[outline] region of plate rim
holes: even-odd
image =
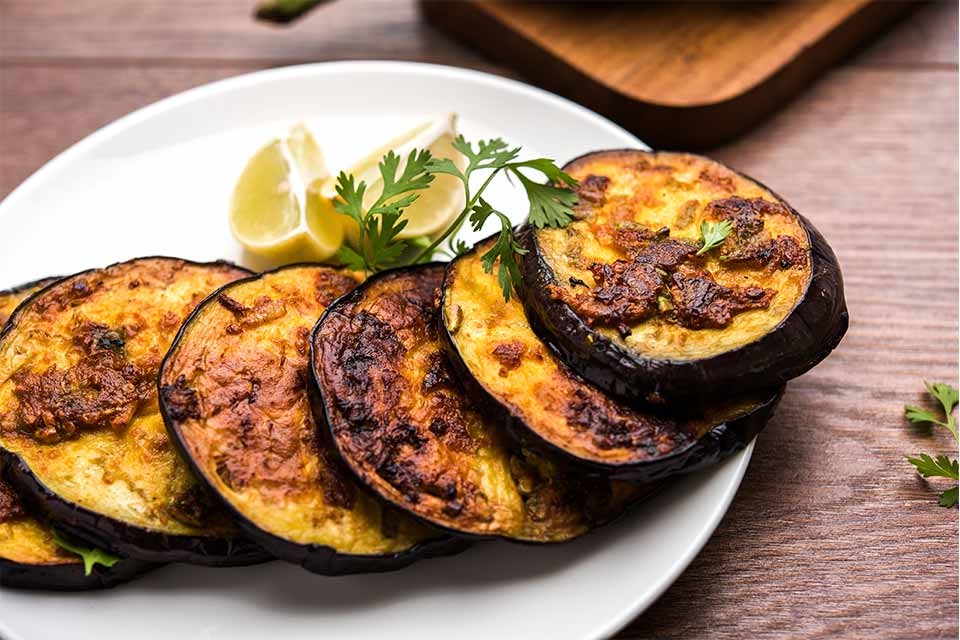
[[[386,60],[342,60],[280,66],[246,73],[195,86],[139,108],[115,119],[62,150],[32,173],[0,201],[0,223],[5,212],[42,185],[47,175],[99,144],[158,115],[223,92],[256,85],[265,81],[340,72],[424,74],[438,79],[451,78],[485,85],[493,89],[535,98],[555,107],[571,111],[616,134],[627,137],[642,148],[650,148],[632,133],[609,119],[571,100],[525,82],[479,70],[425,62]],[[724,463],[736,465],[732,477],[721,498],[703,521],[693,541],[649,589],[633,597],[620,613],[595,627],[589,638],[607,638],[620,631],[659,599],[698,555],[715,531],[739,490],[755,446],[756,438]],[[9,628],[6,622],[0,620],[0,636],[21,640],[22,636]]]

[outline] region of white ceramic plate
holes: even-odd
[[[233,182],[247,159],[263,142],[304,118],[312,126],[333,168],[341,168],[426,116],[452,110],[461,114],[461,130],[471,139],[496,135],[523,146],[525,156],[544,155],[562,162],[593,149],[644,146],[632,134],[582,107],[527,85],[477,72],[414,63],[348,62],[301,66],[250,74],[188,91],[126,116],[83,140],[42,168],[0,204],[0,288],[53,274],[64,274],[141,255],[165,254],[195,259],[242,259],[227,230],[225,212]],[[108,592],[53,594],[4,590],[0,594],[0,635],[8,639],[210,638],[214,639],[305,638],[589,638],[610,636],[655,600],[694,558],[727,510],[750,459],[753,446],[714,469],[680,481],[615,524],[569,544],[537,547],[495,543],[480,544],[459,556],[426,561],[396,573],[330,578],[310,574],[295,566],[277,562],[255,567],[224,569],[170,566]],[[494,197],[520,220],[525,214],[523,196],[502,183]]]

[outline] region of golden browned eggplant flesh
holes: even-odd
[[[501,425],[474,403],[461,387],[449,365],[438,334],[435,302],[444,266],[428,265],[381,273],[331,306],[313,333],[313,372],[334,443],[352,471],[380,496],[431,523],[465,535],[503,537],[522,541],[553,542],[571,539],[616,516],[646,491],[636,485],[585,476],[561,469],[551,457],[512,445]]]
[[[632,150],[597,151],[572,161],[564,168],[579,182],[577,218],[565,228],[533,229],[521,235],[524,304],[547,338],[562,352],[567,363],[593,383],[628,400],[656,403],[690,399],[699,401],[734,390],[758,390],[781,384],[813,367],[838,344],[848,324],[840,270],[832,250],[813,225],[765,186],[712,160],[691,154]]]
[[[496,279],[483,271],[481,256],[494,241],[488,240],[452,262],[446,270],[442,295],[443,328],[452,352],[451,357],[462,365],[463,376],[477,382],[477,392],[485,395],[501,410],[522,438],[531,438],[563,455],[607,473],[649,481],[702,466],[746,444],[764,425],[779,394],[775,391],[738,397],[734,396],[692,413],[643,411],[611,398],[573,372],[534,333],[516,296],[506,302]],[[720,431],[736,431],[739,437],[729,442],[730,448],[719,450],[719,445],[729,440],[703,436]]]
[[[369,496],[357,486],[328,444],[320,439],[308,399],[309,332],[328,304],[357,285],[361,275],[320,265],[303,265],[284,268],[231,284],[206,301],[187,321],[163,365],[160,380],[160,403],[167,422],[200,476],[229,506],[251,536],[279,557],[326,574],[394,568],[412,561],[418,545],[445,536]]]
[[[214,505],[170,443],[157,407],[156,380],[159,365],[182,321],[205,296],[222,285],[249,273],[226,263],[199,264],[171,258],[143,258],[66,277],[19,306],[0,337],[0,439],[11,482],[45,510],[44,516],[66,531],[112,551],[154,561],[183,560],[211,563],[263,559],[263,552],[231,539],[238,533],[223,512]]]

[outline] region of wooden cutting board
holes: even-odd
[[[658,148],[705,148],[723,143],[756,123],[810,83],[819,74],[866,39],[885,28],[917,3],[862,0],[783,0],[776,2],[523,3],[488,0],[421,0],[422,12],[432,24],[483,51],[494,59],[518,70],[533,82],[568,97],[607,116]]]

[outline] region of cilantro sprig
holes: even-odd
[[[335,190],[340,198],[333,204],[338,212],[353,219],[359,227],[357,250],[344,245],[337,251],[337,257],[352,269],[374,272],[399,264],[401,257],[410,246],[416,246],[415,242],[398,240],[396,236],[405,228],[407,221],[401,219],[403,211],[419,198],[418,192],[428,188],[435,177],[426,170],[432,154],[426,150],[412,150],[401,173],[397,176],[401,158],[393,151],[388,152],[381,160],[378,167],[383,183],[382,192],[368,208],[364,204],[367,186],[364,181],[356,182],[354,176],[340,172]]]
[[[458,135],[452,146],[467,159],[463,170],[449,158],[435,158],[426,150],[411,151],[399,176],[400,158],[391,151],[378,165],[384,184],[383,193],[368,207],[363,206],[367,185],[343,173],[339,174],[336,189],[341,199],[335,204],[337,211],[355,220],[360,231],[356,250],[344,246],[337,253],[340,260],[353,269],[374,272],[394,266],[427,262],[439,251],[459,256],[470,248],[454,237],[467,221],[474,231],[480,231],[490,218],[496,218],[501,226],[497,241],[481,258],[484,270],[491,274],[496,265],[498,281],[507,301],[520,278],[516,257],[526,252],[517,243],[513,227],[507,215],[490,204],[482,195],[495,177],[502,173],[515,180],[524,188],[529,202],[528,219],[537,228],[566,226],[572,219],[577,197],[572,188],[578,182],[560,169],[553,160],[542,158],[519,160],[520,147],[511,148],[503,139],[481,140],[474,145]],[[442,234],[428,242],[423,239],[399,240],[397,236],[407,224],[401,214],[420,196],[417,192],[427,189],[437,174],[451,175],[463,182],[465,206]],[[471,178],[479,172],[487,174],[478,189],[471,191]],[[546,178],[546,183],[537,182],[526,174],[530,171],[538,172]],[[440,248],[446,240],[447,249]]]
[[[718,222],[703,220],[700,225],[700,230],[702,246],[695,255],[702,255],[718,246],[729,236],[733,229],[733,223],[729,220],[725,220]]]
[[[109,568],[113,566],[120,561],[120,558],[100,549],[88,547],[73,543],[64,539],[58,531],[53,532],[54,541],[57,545],[66,550],[80,556],[83,562],[85,575],[87,576],[91,575],[94,565],[99,564]]]
[[[905,405],[904,414],[907,420],[914,424],[939,425],[949,430],[956,441],[960,442],[956,420],[952,413],[960,400],[960,392],[950,384],[938,383],[931,384],[924,382],[928,393],[940,403],[945,417],[944,421],[932,411],[911,405]],[[927,454],[921,454],[917,457],[906,456],[907,461],[913,465],[923,478],[940,477],[951,479],[955,481],[960,480],[960,466],[957,459],[951,459],[945,455],[938,455],[934,458]],[[943,507],[954,507],[960,499],[960,487],[955,486],[939,493],[939,505]]]

